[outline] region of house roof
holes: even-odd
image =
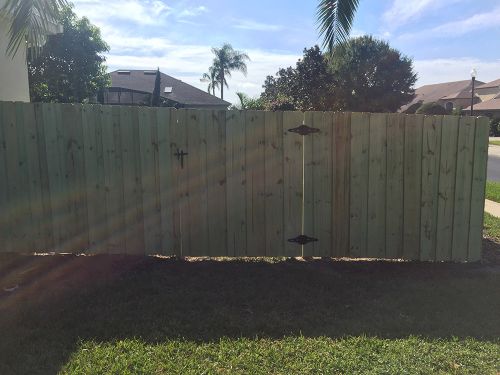
[[[481,111],[490,111],[488,110],[500,111],[500,96],[499,94],[496,98],[485,101],[474,105],[474,110]],[[470,105],[468,108],[464,109],[464,111],[469,111],[471,110]]]
[[[476,88],[478,89],[491,88],[500,87],[500,79],[499,79],[492,81],[481,85]]]
[[[401,108],[403,111],[413,104],[414,104],[420,101],[424,103],[430,102],[434,102],[449,96],[451,97],[458,98],[460,94],[461,96],[463,91],[469,90],[470,92],[471,80],[465,80],[461,81],[449,82],[435,84],[425,85],[416,89],[414,99],[409,103]],[[484,83],[476,80],[476,84],[482,84]],[[470,97],[470,93],[467,97]]]
[[[178,103],[189,105],[216,106],[229,106],[229,103],[204,91],[197,88],[161,72],[161,78],[160,93],[163,98],[169,99]],[[156,74],[156,70],[117,70],[110,73],[111,79],[111,88],[120,88],[148,93],[152,93],[154,89]]]

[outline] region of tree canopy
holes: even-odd
[[[28,63],[28,68],[30,84],[30,95],[32,101],[53,102],[82,102],[92,99],[105,87],[109,84],[109,76],[106,72],[105,58],[102,54],[109,50],[108,45],[102,40],[100,30],[89,22],[87,18],[78,18],[69,6],[61,10],[61,22],[64,29],[63,33],[49,36],[46,43],[41,52]]]
[[[318,46],[304,50],[304,56],[297,63],[295,68],[280,69],[276,76],[268,76],[263,86],[264,90],[262,97],[266,109],[327,110],[337,110],[383,112],[394,112],[414,97],[413,87],[417,77],[413,70],[412,61],[384,42],[368,36],[352,39],[335,47],[331,55],[323,54]]]

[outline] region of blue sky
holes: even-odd
[[[110,70],[121,68],[152,69],[159,67],[164,72],[203,89],[207,86],[199,80],[212,62],[211,47],[227,42],[250,55],[247,78],[236,72],[229,82],[230,88],[225,99],[236,102],[235,92],[242,91],[252,96],[259,94],[266,75],[275,74],[279,68],[294,65],[304,48],[319,43],[315,22],[315,11],[318,1],[262,0],[244,1],[208,0],[73,0],[78,15],[87,17],[100,28],[111,49],[107,57]],[[361,0],[352,32],[353,36],[371,34],[386,41],[414,60],[414,65],[419,77],[418,85],[464,79],[468,79],[472,66],[478,70],[478,79],[485,82],[500,78],[500,0]]]

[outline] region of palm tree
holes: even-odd
[[[331,53],[336,45],[346,41],[348,39],[354,17],[360,0],[320,0],[317,9],[317,19],[319,32],[323,39],[323,47],[325,48]]]
[[[201,79],[199,80],[202,82],[208,82],[207,92],[210,93],[211,91],[214,96],[215,96],[215,89],[219,89],[219,83],[217,79],[217,71],[213,68],[215,67],[210,67],[208,73],[204,73]],[[227,87],[227,82],[226,85]]]
[[[59,18],[61,9],[69,4],[66,0],[6,0],[5,4],[0,10],[0,18],[10,20],[9,35],[9,40],[6,53],[13,58],[21,46],[27,42],[29,47],[34,47],[36,53],[39,47],[43,45],[44,39],[57,22]]]
[[[211,68],[217,73],[217,79],[221,92],[221,99],[224,99],[224,86],[228,87],[226,77],[231,77],[231,71],[241,71],[246,77],[247,69],[246,61],[250,60],[249,56],[243,52],[234,50],[230,44],[226,43],[220,48],[212,48],[212,52],[214,53],[215,57]]]

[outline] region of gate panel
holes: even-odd
[[[287,240],[297,237],[302,234],[308,234],[303,232],[303,171],[303,137],[295,133],[289,132],[289,129],[299,126],[304,120],[304,115],[300,112],[284,112],[283,117],[283,127],[284,169],[284,236],[285,240],[283,256],[289,256],[293,257],[302,255],[302,246]]]

